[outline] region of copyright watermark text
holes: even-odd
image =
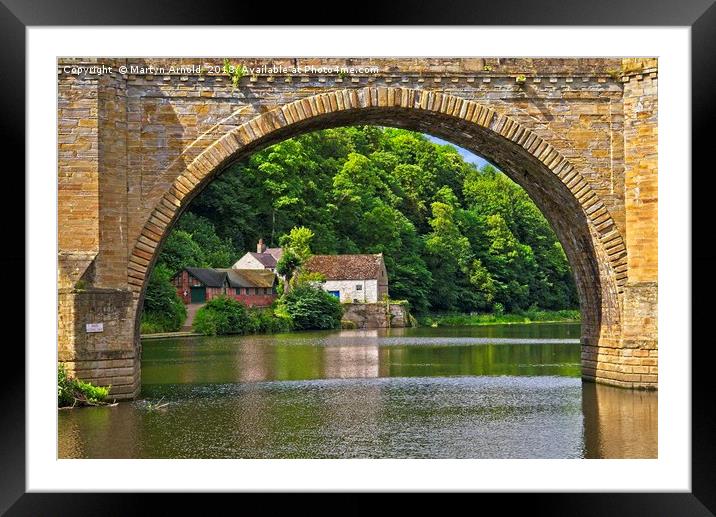
[[[377,74],[380,70],[378,66],[312,65],[283,66],[275,65],[247,66],[243,65],[220,65],[183,65],[173,66],[129,65],[113,66],[103,65],[64,65],[59,67],[60,73],[68,75],[102,75],[116,73],[127,75],[200,75],[206,74],[223,75],[239,70],[244,75],[254,76],[263,75],[358,75]]]

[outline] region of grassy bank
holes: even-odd
[[[422,326],[463,326],[520,323],[547,322],[576,322],[580,321],[580,314],[579,310],[565,310],[553,311],[529,310],[516,314],[462,314],[458,313],[448,314],[434,314],[417,317],[418,323]]]

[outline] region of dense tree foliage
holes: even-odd
[[[416,313],[431,311],[519,311],[531,308],[562,309],[577,307],[575,287],[564,252],[543,215],[520,187],[489,165],[480,170],[463,160],[452,146],[434,144],[419,133],[371,126],[359,126],[318,131],[278,143],[229,168],[196,198],[169,238],[159,259],[173,272],[187,265],[227,267],[263,238],[269,246],[290,245],[294,254],[280,266],[293,273],[310,243],[310,250],[316,254],[384,252],[392,299],[407,299]]]
[[[220,239],[214,225],[209,219],[197,215],[190,211],[182,215],[164,243],[157,265],[165,266],[172,276],[186,267],[230,267],[236,259],[237,252],[230,239]]]

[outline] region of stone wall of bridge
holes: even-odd
[[[235,58],[229,61],[250,71],[236,84],[222,71],[223,59],[61,59],[58,63],[59,98],[58,105],[59,312],[65,318],[58,329],[60,359],[72,363],[78,374],[114,384],[117,395],[135,394],[139,384],[138,310],[148,272],[169,228],[193,197],[228,164],[276,141],[316,128],[355,123],[377,123],[426,131],[473,150],[497,164],[533,197],[557,232],[575,272],[583,311],[583,376],[627,387],[656,387],[656,361],[656,171],[657,64],[655,59],[414,59],[343,59]],[[123,317],[121,327],[105,333],[106,346],[80,333],[94,303],[110,304]],[[133,354],[134,374],[97,361],[126,361]],[[101,65],[113,71],[100,75],[73,72],[73,68]],[[353,73],[349,67],[375,67],[377,72]],[[116,350],[117,358],[104,359],[108,350]],[[89,375],[107,367],[105,374]]]
[[[263,74],[243,77],[237,88],[226,74],[170,72],[171,68],[212,70],[223,67],[222,59],[92,60],[113,67],[114,73],[101,76],[60,74],[61,98],[69,90],[76,100],[59,109],[66,136],[60,147],[74,150],[78,143],[71,140],[73,119],[86,121],[87,112],[74,109],[92,97],[103,126],[96,129],[96,141],[113,138],[110,153],[99,163],[115,170],[132,169],[132,174],[127,179],[130,226],[129,239],[136,238],[149,212],[162,194],[188,164],[223,134],[260,114],[293,101],[330,90],[371,86],[395,86],[442,92],[489,105],[545,138],[579,169],[610,210],[620,230],[624,231],[624,171],[623,84],[617,74],[621,69],[621,60],[501,59],[323,59],[232,59],[250,69],[268,65],[283,68],[374,66],[381,71],[376,74],[347,75],[335,74]],[[71,65],[89,66],[88,60],[63,60],[59,66],[60,73]],[[155,73],[118,73],[121,68]],[[516,82],[524,74],[525,83]]]

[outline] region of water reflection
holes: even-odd
[[[579,364],[579,325],[531,325],[521,329],[517,326],[452,329],[410,329],[388,331],[353,331],[152,341],[144,342],[142,398],[171,402],[165,410],[151,411],[143,399],[111,408],[92,408],[59,412],[59,456],[99,458],[312,458],[388,457],[397,458],[565,458],[656,457],[657,393],[637,392],[581,382]]]
[[[580,358],[576,325],[562,325],[529,325],[514,325],[499,335],[493,327],[471,327],[454,336],[454,329],[408,329],[299,333],[266,336],[224,337],[201,337],[145,342],[142,375],[144,385],[240,382],[252,382],[272,380],[307,380],[311,379],[481,375],[553,375],[579,377],[580,373]],[[529,327],[531,335],[517,337],[519,330],[512,327]]]
[[[591,383],[584,383],[582,391],[582,407],[585,423],[584,428],[585,458],[658,458],[658,396],[657,392],[626,390],[614,387]]]

